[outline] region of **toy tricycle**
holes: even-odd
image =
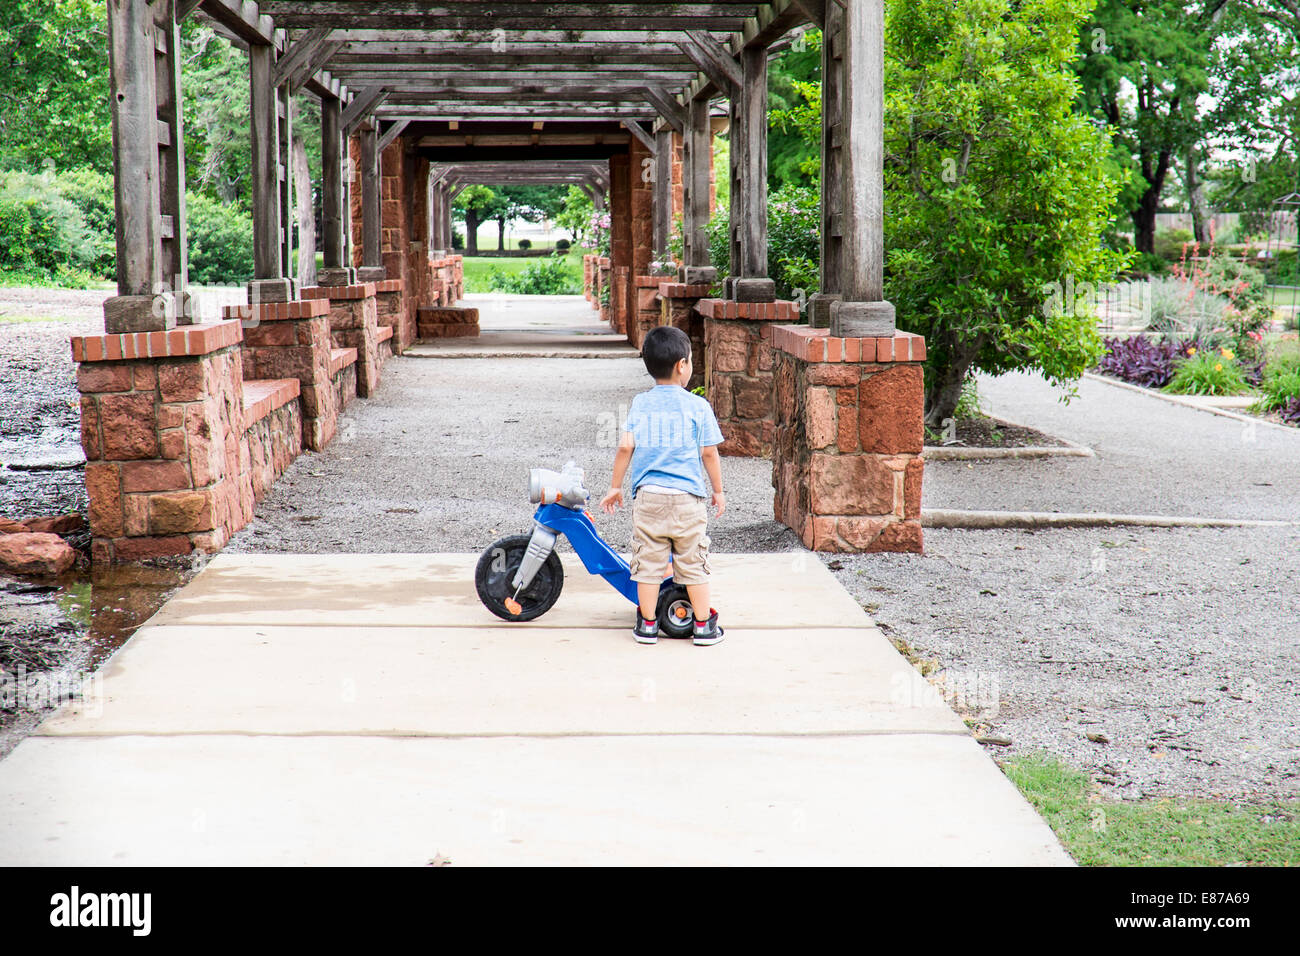
[[[633,604],[638,605],[637,583],[631,579],[629,565],[599,535],[585,506],[590,494],[583,486],[584,471],[570,460],[559,473],[541,468],[530,470],[529,502],[540,504],[534,515],[533,533],[506,536],[493,543],[482,553],[475,570],[476,589],[482,602],[495,615],[507,621],[528,621],[539,617],[554,605],[563,587],[563,569],[555,547],[558,534],[565,535],[589,573],[600,575]],[[694,616],[685,586],[676,584],[669,575],[661,585],[656,611],[661,636],[684,639],[692,636]]]

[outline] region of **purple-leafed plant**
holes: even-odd
[[[1280,415],[1283,420],[1289,424],[1300,427],[1300,398],[1291,398],[1287,402],[1280,410]]]
[[[1133,336],[1126,338],[1108,338],[1104,340],[1106,351],[1098,365],[1100,372],[1131,383],[1151,388],[1161,388],[1171,380],[1175,371],[1175,362],[1187,356],[1185,344],[1166,340],[1154,342],[1143,336]]]

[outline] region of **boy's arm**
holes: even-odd
[[[600,502],[600,507],[608,513],[613,513],[616,504],[621,507],[624,503],[622,492],[623,482],[635,448],[635,438],[632,431],[624,431],[621,436],[620,443],[616,453],[610,488]]]
[[[718,509],[715,517],[720,517],[725,510],[726,504],[725,494],[723,490],[720,462],[720,457],[717,444],[701,447],[701,459],[713,488],[712,502]]]

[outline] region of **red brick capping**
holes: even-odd
[[[922,336],[897,330],[892,338],[831,338],[828,329],[803,326],[776,326],[773,330],[772,346],[809,362],[923,362],[926,357],[925,341]]]
[[[300,382],[295,378],[288,379],[244,380],[242,398],[245,429],[296,398],[300,395]]]
[[[330,373],[331,377],[335,375],[343,368],[356,363],[358,354],[357,349],[353,348],[345,348],[343,349],[332,349],[330,356]]]
[[[230,306],[223,307],[223,317],[228,320],[238,319],[244,321],[272,321],[305,319],[329,314],[329,303],[327,299],[313,299],[279,303],[267,303]]]
[[[400,292],[404,290],[404,280],[400,278],[391,278],[389,279],[381,280],[373,283],[376,293],[383,293]]]
[[[638,288],[658,288],[663,282],[662,278],[657,276],[650,276],[638,275],[634,277],[634,286]]]
[[[375,296],[377,283],[372,282],[347,286],[318,286],[301,288],[298,293],[302,299],[309,300],[319,299],[332,300],[362,299]]]
[[[752,321],[773,321],[794,322],[798,321],[799,316],[797,303],[790,301],[779,301],[762,303],[750,302],[738,302],[714,298],[703,298],[696,305],[696,309],[703,317],[711,319],[742,319]]]
[[[712,292],[712,286],[700,284],[685,284],[672,281],[660,281],[658,288],[661,296],[665,298],[705,298]]]
[[[393,337],[394,330],[392,326],[378,326],[376,333],[376,341],[381,343],[382,342],[387,341]]]
[[[77,363],[134,359],[197,356],[205,355],[235,345],[243,339],[240,322],[227,321],[189,326],[166,331],[123,333],[72,337],[71,344],[73,361]]]

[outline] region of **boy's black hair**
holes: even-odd
[[[686,333],[675,326],[656,326],[650,330],[643,341],[642,350],[642,357],[648,372],[654,379],[661,380],[670,377],[677,363],[691,355],[691,343]]]

